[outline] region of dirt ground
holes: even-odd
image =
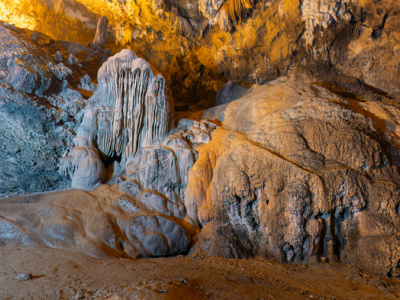
[[[82,254],[47,248],[0,246],[0,299],[268,299],[272,300],[285,299],[400,299],[400,281],[365,272],[359,269],[340,264],[321,263],[309,266],[305,265],[289,266],[270,262],[265,259],[255,259],[243,260],[196,256],[169,258],[159,258],[131,260],[127,259],[111,259],[105,260],[92,258]],[[17,276],[22,273],[30,273],[33,277],[29,280],[21,280]]]

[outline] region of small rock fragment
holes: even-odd
[[[77,63],[78,63],[78,59],[77,61],[75,54],[71,53],[70,54],[68,58],[68,63],[69,65],[73,65]]]
[[[248,92],[248,88],[239,84],[235,82],[229,81],[218,93],[216,97],[216,105],[220,105],[228,103],[238,99],[242,97]]]
[[[28,273],[20,273],[22,274],[18,274],[17,277],[18,279],[26,281],[32,279],[32,274]]]
[[[118,184],[119,185],[123,183],[124,181],[121,177],[117,177],[115,180],[115,184]]]
[[[327,257],[321,257],[321,262],[323,263],[327,263],[329,261]]]
[[[301,264],[300,266],[304,269],[308,269],[308,265],[306,264]]]
[[[55,61],[58,62],[63,62],[64,58],[63,59],[63,54],[60,52],[62,51],[58,51],[56,52],[54,58],[55,56]]]
[[[362,274],[362,278],[367,279],[367,280],[371,279],[371,276],[370,276],[366,274]]]

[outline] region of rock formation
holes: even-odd
[[[136,258],[141,257],[178,255],[188,250],[192,236],[197,230],[181,219],[169,214],[164,214],[165,206],[156,206],[133,197],[119,190],[117,186],[103,186],[89,193],[78,191],[59,192],[52,194],[21,199],[8,199],[0,203],[0,245],[42,246],[61,249],[68,249],[99,258],[116,257]],[[147,192],[143,191],[142,196],[145,200]]]
[[[186,216],[185,199],[185,193],[188,183],[189,173],[197,159],[197,153],[194,149],[209,142],[211,139],[210,133],[216,128],[216,125],[208,121],[199,122],[183,119],[178,126],[180,130],[169,136],[159,145],[154,147],[145,147],[141,148],[127,165],[126,172],[127,178],[135,180],[141,184],[144,188],[153,190],[163,196],[174,208],[170,210],[177,216],[183,218]],[[194,220],[187,220],[191,222]]]
[[[0,245],[27,245],[69,249],[97,257],[141,257],[174,255],[191,252],[238,258],[260,256],[291,264],[325,261],[346,263],[394,277],[400,277],[399,213],[400,197],[400,78],[399,74],[400,6],[396,1],[321,0],[263,1],[242,0],[132,1],[43,1],[34,8],[28,0],[19,7],[10,2],[6,11],[0,3],[0,16],[16,16],[7,12],[18,11],[27,28],[35,28],[35,32],[4,23],[0,27],[0,194],[0,201]],[[34,18],[40,12],[45,12],[48,21],[60,18],[60,27],[41,30],[63,39],[74,39],[74,28],[82,28],[77,39],[86,41],[89,32],[91,42],[97,25],[96,41],[85,46],[73,41],[56,41],[42,33]],[[104,50],[107,20],[116,45]],[[23,196],[22,194],[65,189],[71,190]],[[179,99],[175,115],[172,93]]]
[[[83,67],[101,65],[106,56],[101,52],[71,42],[57,42],[40,33],[33,36],[32,32],[0,25],[0,137],[0,160],[2,167],[0,174],[0,195],[5,195],[45,191],[68,188],[71,183],[69,179],[59,173],[58,166],[60,158],[68,153],[75,137],[75,132],[83,117],[82,109],[86,107],[86,99],[87,93],[81,93],[74,81],[75,73],[90,76],[76,64],[67,67],[59,60],[73,54],[75,59],[79,59]]]
[[[346,1],[328,0],[319,1],[311,0],[305,0],[302,4],[302,16],[303,20],[306,24],[306,31],[304,35],[305,40],[308,45],[312,45],[314,38],[314,32],[315,28],[320,27],[324,28],[325,30],[334,22],[346,22],[347,24],[351,21],[352,15],[348,10]]]
[[[399,251],[397,231],[399,227],[397,208],[400,202],[399,136],[395,133],[400,111],[397,107],[389,105],[351,103],[319,87],[292,83],[282,83],[274,85],[253,86],[246,96],[225,106],[222,112],[210,110],[203,115],[210,118],[219,117],[223,126],[213,131],[211,142],[198,148],[199,156],[190,173],[185,202],[189,216],[198,221],[203,227],[196,247],[211,254],[232,257],[265,256],[284,262],[318,261],[322,257],[339,257],[340,261],[394,276],[398,274]],[[373,111],[379,119],[391,112],[393,123],[382,124],[374,118],[365,117]],[[368,114],[359,107],[368,108]]]
[[[158,73],[143,59],[139,58],[131,51],[125,50],[109,59],[100,69],[98,77],[99,85],[97,92],[92,99],[96,108],[102,105],[106,108],[99,108],[97,112],[98,120],[98,126],[97,143],[102,154],[108,157],[120,156],[123,163],[142,146],[151,145],[162,140],[172,128],[173,101],[162,75]]]
[[[237,83],[230,81],[217,93],[216,100],[216,106],[221,105],[238,99],[245,95],[246,91],[247,93],[247,88]]]
[[[98,45],[103,46],[105,45],[106,38],[108,25],[108,21],[107,17],[104,16],[100,18],[98,22],[96,34],[95,38],[93,42],[94,45]]]
[[[82,192],[67,192],[34,198],[19,198],[3,203],[1,211],[6,215],[2,240],[3,244],[37,245],[44,242],[48,246],[74,249],[94,256],[115,255],[132,257],[169,255],[188,251],[197,227],[202,229],[195,241],[194,251],[228,257],[265,256],[286,263],[296,263],[324,260],[339,261],[392,276],[398,276],[398,207],[400,200],[399,138],[397,129],[400,110],[394,105],[371,102],[361,103],[349,101],[318,86],[295,83],[272,82],[262,86],[254,85],[242,99],[203,112],[201,119],[210,119],[214,122],[183,119],[175,132],[159,144],[140,148],[128,162],[125,176],[116,179],[116,185],[98,187],[89,194]],[[77,135],[77,145],[70,154],[73,160],[77,152],[76,176],[91,174],[94,180],[99,169],[93,161],[101,160],[89,152],[81,141],[95,141],[96,127],[86,121],[91,111],[92,121],[96,122],[94,110],[87,112]],[[42,222],[51,229],[65,215],[79,225],[57,224],[63,237],[77,234],[83,238],[59,242],[55,235],[45,236],[41,230],[25,236],[34,227],[32,218],[25,218],[24,224],[17,221],[26,204],[10,205],[16,201],[30,202],[31,207],[46,209],[53,218]],[[97,205],[114,218],[98,216]],[[68,207],[81,211],[82,217],[78,220]]]
[[[69,176],[72,180],[71,187],[78,189],[91,190],[100,184],[105,177],[106,171],[103,162],[102,162],[98,151],[93,144],[93,138],[97,125],[96,117],[94,111],[89,109],[86,113],[84,118],[78,129],[77,135],[74,140],[74,144],[75,146],[68,155],[69,156],[63,158],[60,163],[60,167],[61,173],[65,176]]]
[[[60,64],[53,64],[50,59],[44,55],[40,57],[33,51],[33,47],[21,37],[15,34],[12,30],[0,25],[0,140],[0,160],[2,167],[0,171],[0,194],[42,191],[68,187],[69,183],[67,179],[59,175],[57,171],[57,161],[64,153],[73,137],[68,130],[68,126],[57,126],[58,110],[50,105],[46,108],[37,104],[37,98],[46,96],[54,91],[60,92],[63,86],[63,82],[67,76],[71,74],[71,70]],[[71,106],[65,109],[69,114],[74,114]],[[70,91],[64,89],[65,94],[60,93],[60,98]],[[79,103],[74,107],[79,109]]]
[[[229,81],[261,84],[282,76],[289,76],[294,80],[308,83],[325,81],[333,82],[353,94],[363,93],[368,85],[390,94],[398,91],[398,81],[389,75],[397,72],[399,25],[400,8],[397,1],[383,0],[290,0],[222,0],[136,1],[132,0],[122,1],[113,0],[107,1],[68,0],[59,5],[47,0],[35,1],[27,0],[22,4],[10,3],[5,7],[0,6],[0,18],[13,24],[48,34],[56,39],[74,41],[84,44],[92,42],[100,17],[107,17],[109,24],[109,40],[114,39],[117,45],[129,48],[152,64],[164,75],[170,86],[176,101],[189,105],[205,104],[200,110],[213,105],[216,93]],[[37,15],[43,16],[46,20],[34,21]]]
[[[142,147],[149,146],[161,142],[167,135],[172,128],[173,101],[165,84],[165,80],[161,75],[156,73],[146,61],[137,57],[131,50],[124,50],[111,58],[99,69],[98,80],[99,84],[94,95],[90,100],[94,105],[87,108],[81,125],[78,129],[75,146],[70,155],[61,163],[63,172],[69,174],[73,182],[72,187],[90,190],[95,182],[99,184],[106,174],[100,158],[105,160],[119,161],[124,165]],[[90,163],[82,164],[87,158],[90,152]],[[100,152],[100,157],[96,153],[96,148]],[[82,180],[86,174],[87,178]]]

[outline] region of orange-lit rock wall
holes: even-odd
[[[178,102],[203,103],[211,101],[219,89],[229,80],[249,83],[261,83],[286,75],[305,73],[303,80],[316,81],[315,77],[328,76],[326,70],[341,64],[339,73],[354,74],[363,74],[358,65],[356,70],[342,70],[354,49],[368,45],[368,50],[383,42],[377,36],[394,34],[398,29],[400,5],[399,1],[357,0],[225,0],[218,1],[196,0],[122,0],[42,0],[38,1],[20,0],[0,0],[0,19],[16,25],[45,33],[55,39],[74,41],[85,44],[93,40],[98,19],[104,15],[110,20],[107,46],[116,52],[122,48],[129,48],[145,58],[165,75]],[[396,90],[384,84],[376,87],[385,91]],[[368,84],[373,85],[374,81],[369,80]]]

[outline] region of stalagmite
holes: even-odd
[[[130,50],[123,50],[122,52],[112,57],[100,68],[98,76],[99,85],[98,92],[92,97],[97,110],[98,126],[97,143],[102,154],[109,158],[116,156],[121,157],[121,161],[125,162],[138,151],[139,147],[152,145],[157,142],[161,142],[172,128],[172,98],[165,84],[165,79],[159,74],[143,59],[139,58]]]
[[[71,151],[68,156],[63,158],[60,163],[60,171],[64,176],[68,176],[72,179],[72,183],[71,187],[76,189],[91,190],[100,184],[105,175],[105,168],[101,160],[98,152],[93,143],[94,140],[95,130],[97,124],[96,117],[93,110],[88,110],[79,129],[78,129],[76,138],[74,140],[75,147]]]
[[[141,147],[150,146],[162,142],[172,128],[172,98],[165,84],[165,79],[159,74],[143,59],[139,58],[130,50],[124,50],[111,58],[99,69],[98,78],[99,86],[91,99],[93,107],[87,108],[83,122],[76,135],[85,140],[89,146],[96,145],[100,155],[105,160],[120,160],[123,166]],[[89,189],[93,187],[90,183],[87,187],[79,186],[83,189]],[[69,172],[71,179],[75,176],[74,172]],[[89,178],[87,182],[93,182]]]

